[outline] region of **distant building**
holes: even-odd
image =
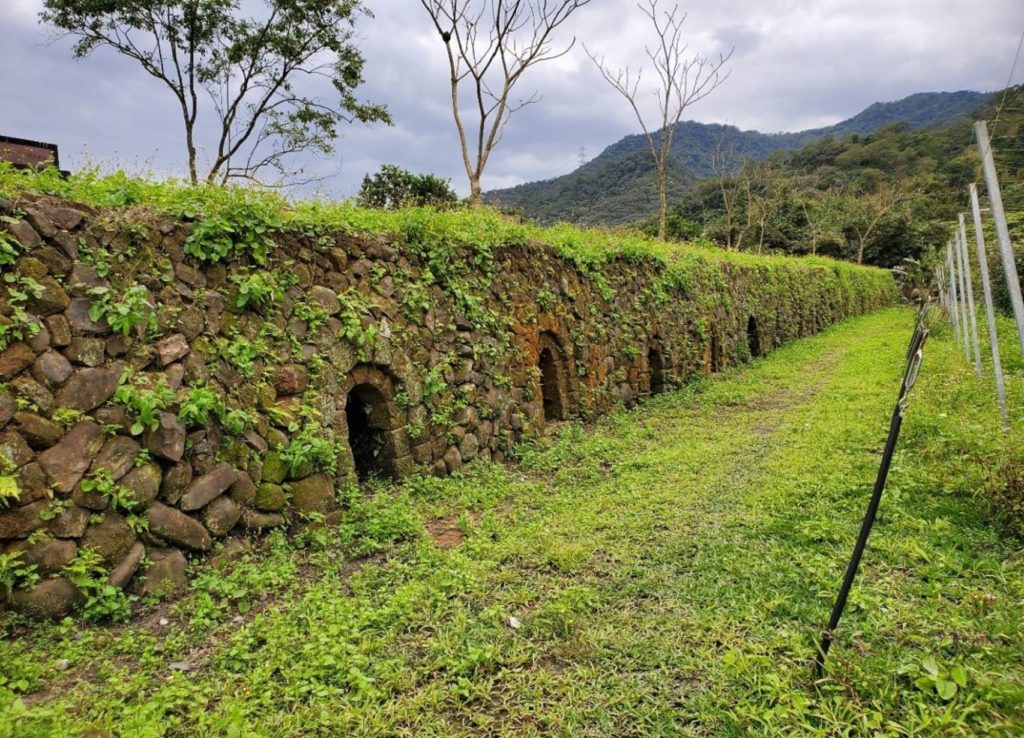
[[[56,144],[41,142],[6,136],[0,136],[0,161],[9,162],[17,167],[32,168],[42,168],[48,165],[52,165],[59,168],[59,150]]]

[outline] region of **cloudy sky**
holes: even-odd
[[[874,101],[894,100],[919,91],[994,90],[1005,86],[1024,25],[1024,2],[1013,0],[695,0],[681,5],[687,12],[687,38],[692,50],[712,55],[735,48],[728,82],[687,112],[686,117],[764,131],[795,131],[833,123],[855,114]],[[165,174],[181,174],[184,160],[180,116],[168,91],[126,59],[102,48],[83,60],[72,59],[70,40],[56,40],[36,19],[43,0],[0,0],[1,134],[58,142],[63,164],[74,168],[86,162]],[[461,193],[467,189],[450,111],[447,64],[441,43],[418,0],[369,0],[375,17],[360,24],[358,42],[368,61],[361,97],[389,105],[395,127],[354,125],[343,128],[334,158],[309,161],[307,167],[329,178],[317,187],[333,197],[355,194],[363,174],[387,162],[449,178]],[[578,43],[569,55],[533,69],[522,81],[520,94],[540,93],[542,101],[517,113],[489,163],[484,184],[489,189],[560,175],[576,167],[580,146],[589,158],[626,134],[639,131],[630,109],[602,80]],[[592,0],[563,30],[561,41],[575,37],[617,64],[641,64],[649,23],[631,0]],[[1023,59],[1013,82],[1024,80]]]

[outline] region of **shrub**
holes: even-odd
[[[427,206],[443,209],[455,205],[459,199],[450,186],[450,180],[443,180],[433,174],[417,175],[397,166],[386,164],[373,176],[368,174],[364,177],[358,197],[359,204],[365,207],[377,209],[397,209],[409,206]]]

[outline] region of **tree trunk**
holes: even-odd
[[[470,188],[469,205],[474,208],[479,207],[482,203],[482,193],[479,176],[470,175]]]
[[[659,195],[659,204],[658,237],[661,240],[665,240],[667,228],[667,184],[666,163],[663,159],[658,162],[657,171]]]
[[[194,140],[193,130],[191,125],[186,124],[186,141],[188,156],[189,177],[192,185],[198,184],[198,179],[196,165],[196,150]]]

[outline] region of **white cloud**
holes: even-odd
[[[993,0],[972,4],[951,0],[707,0],[689,3],[686,27],[691,49],[709,54],[735,46],[731,78],[711,96],[688,111],[687,117],[768,131],[805,129],[836,122],[879,100],[893,100],[915,92],[964,89],[993,90],[1004,85],[1024,20],[1024,5],[1017,0]],[[72,156],[85,140],[93,156],[146,163],[163,172],[181,166],[181,124],[168,93],[129,62],[101,49],[85,60],[73,60],[67,40],[51,44],[36,18],[42,0],[0,0],[0,65],[9,71],[0,118],[0,132],[57,141]],[[449,178],[465,191],[461,155],[451,119],[447,65],[441,45],[418,2],[372,2],[375,18],[362,24],[358,40],[367,58],[363,98],[390,105],[396,127],[354,125],[344,129],[335,158],[310,162],[310,170],[341,173],[322,186],[335,195],[353,194],[364,174],[387,162]],[[517,113],[488,165],[486,188],[561,175],[575,166],[578,146],[585,146],[589,157],[638,127],[628,106],[604,83],[578,45],[568,56],[530,70],[521,83],[523,97],[536,90],[544,100]],[[563,41],[575,33],[581,42],[619,64],[642,65],[648,25],[632,0],[599,0],[582,9],[564,29]]]

